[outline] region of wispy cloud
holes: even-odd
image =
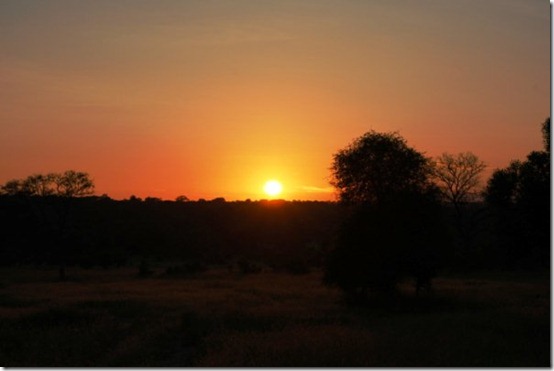
[[[301,186],[300,189],[306,192],[315,193],[332,193],[336,190],[332,187],[325,187],[307,186]]]

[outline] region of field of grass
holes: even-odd
[[[56,270],[21,268],[0,270],[0,366],[127,366],[131,367],[196,366],[317,366],[414,366],[459,366],[463,367],[480,366],[550,366],[550,294],[549,277],[540,275],[494,274],[436,279],[434,293],[416,299],[409,284],[401,287],[405,294],[394,300],[364,307],[345,306],[340,291],[322,286],[320,272],[301,275],[267,272],[243,276],[223,269],[212,269],[193,278],[181,279],[164,277],[161,267],[149,278],[138,278],[138,268],[106,270],[68,269],[69,281],[58,283]]]

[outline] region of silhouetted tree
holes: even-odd
[[[444,153],[435,160],[433,170],[433,175],[444,199],[451,203],[459,214],[462,205],[467,202],[474,200],[478,193],[478,187],[480,180],[480,176],[487,165],[471,152],[466,152],[455,155]]]
[[[71,170],[62,173],[34,174],[22,180],[11,180],[1,187],[4,194],[13,195],[41,196],[42,197],[51,195],[65,197],[80,197],[94,194],[94,183],[88,174],[84,172],[78,172]]]
[[[59,174],[55,174],[51,173],[46,175],[38,174],[32,175],[28,177],[22,181],[22,192],[28,195],[38,196],[42,196],[42,197],[54,194],[55,192],[54,184],[56,180],[62,176]]]
[[[507,168],[496,170],[489,180],[484,194],[487,202],[492,208],[496,217],[497,234],[501,247],[506,250],[509,265],[526,264],[549,265],[550,231],[550,118],[542,124],[542,131],[544,146],[544,151],[532,151],[527,157],[525,161],[512,161]]]
[[[48,229],[50,253],[55,256],[60,263],[59,275],[61,280],[65,280],[65,266],[71,249],[67,234],[69,216],[72,198],[90,195],[94,193],[94,184],[88,173],[69,170],[63,173],[35,174],[21,180],[11,180],[1,187],[4,194],[26,196],[36,212],[36,216],[45,229]],[[54,196],[49,204],[43,199],[47,196]],[[48,205],[54,212],[54,216],[45,209]],[[35,201],[37,197],[41,199]]]
[[[19,195],[23,194],[23,185],[21,180],[10,180],[0,187],[0,190],[1,194],[12,196]]]
[[[480,176],[487,165],[471,152],[466,152],[455,155],[444,153],[435,160],[433,164],[433,177],[441,192],[443,200],[452,206],[454,210],[454,223],[460,237],[461,247],[460,254],[467,258],[470,250],[472,250],[473,241],[479,229],[483,208],[476,208],[473,202],[478,200],[479,192],[478,187],[480,183]]]
[[[324,281],[328,284],[336,284],[350,296],[364,298],[369,290],[385,293],[393,291],[398,281],[407,276],[415,277],[417,285],[430,282],[440,264],[440,250],[446,239],[441,233],[445,230],[441,224],[438,188],[431,182],[430,161],[421,154],[407,145],[404,139],[395,133],[377,133],[372,131],[355,140],[351,145],[335,154],[332,169],[332,184],[338,189],[340,199],[352,206],[352,212],[342,223],[335,248],[328,257]]]
[[[181,196],[177,196],[175,200],[177,202],[188,202],[190,201],[188,197],[184,195],[179,195]]]
[[[331,184],[338,189],[340,201],[358,203],[362,202],[377,203],[402,193],[419,193],[424,192],[431,187],[429,176],[431,169],[429,160],[420,153],[406,145],[406,141],[396,133],[379,133],[371,131],[357,139],[346,148],[338,151],[333,157],[332,174]]]
[[[68,170],[62,174],[48,174],[52,177],[56,187],[54,194],[65,197],[81,197],[91,195],[94,193],[94,183],[88,174],[84,172],[77,172],[72,170]]]

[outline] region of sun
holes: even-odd
[[[279,181],[275,180],[268,180],[265,184],[263,189],[266,194],[272,197],[274,197],[278,195],[282,192],[282,185]]]

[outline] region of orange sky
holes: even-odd
[[[367,131],[398,131],[412,146],[432,157],[444,152],[472,151],[489,164],[487,175],[495,168],[507,166],[511,159],[523,159],[529,151],[541,148],[540,124],[550,115],[550,9],[548,1],[516,0],[407,1],[383,0],[254,0],[250,1],[134,0],[60,1],[4,0],[0,2],[0,103],[0,183],[35,173],[72,169],[89,172],[95,181],[97,194],[106,193],[115,199],[152,196],[170,200],[183,193],[192,199],[224,197],[228,200],[265,198],[262,188],[268,178],[283,182],[283,199],[334,199],[328,180],[333,153]]]

